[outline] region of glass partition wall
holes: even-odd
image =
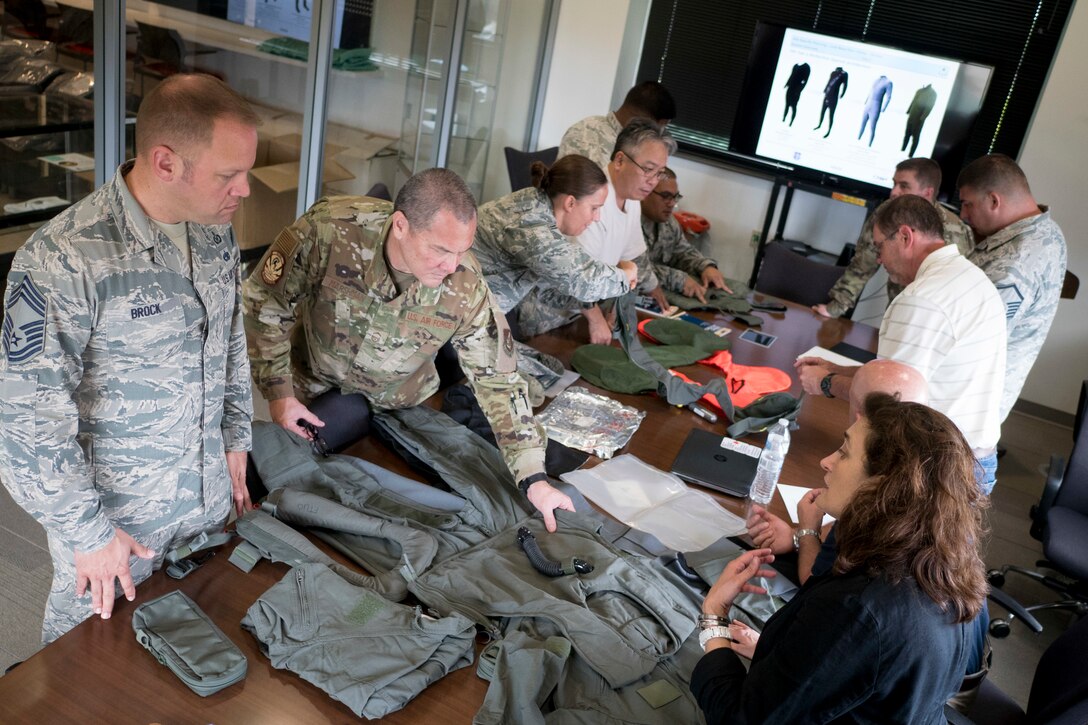
[[[555,0],[313,0],[298,3],[252,0],[6,0],[0,28],[0,244],[7,226],[23,234],[0,252],[0,262],[38,225],[112,176],[118,162],[133,155],[132,124],[143,97],[163,79],[181,71],[215,74],[250,100],[263,120],[251,194],[234,220],[240,245],[253,256],[320,194],[394,194],[411,173],[432,166],[447,166],[462,175],[482,202],[510,191],[501,147],[528,148],[547,17],[558,10]]]

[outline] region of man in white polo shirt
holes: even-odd
[[[1000,406],[1005,374],[1006,344],[1004,306],[994,286],[980,269],[963,257],[954,245],[945,245],[942,235],[942,221],[932,204],[919,196],[905,195],[884,203],[874,214],[873,241],[892,282],[908,286],[887,308],[879,332],[878,356],[907,364],[921,372],[929,384],[930,405],[954,420],[981,463],[980,485],[988,495],[995,483],[996,447],[1000,429]],[[806,392],[848,399],[855,369],[833,365],[819,358],[806,357],[795,363]]]
[[[664,175],[669,155],[676,150],[676,142],[664,127],[648,119],[636,117],[620,133],[607,168],[608,194],[599,218],[575,239],[593,258],[612,267],[623,261],[634,261],[639,271],[637,290],[652,296],[664,310],[669,306],[648,258],[641,225],[641,200],[650,194]],[[581,313],[588,320],[591,343],[610,344],[613,326],[597,304],[587,304],[554,290],[536,290],[518,306],[519,324],[522,336],[528,337],[567,324]]]

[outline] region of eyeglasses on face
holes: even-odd
[[[679,202],[683,197],[683,195],[679,193],[663,192],[654,190],[653,193],[660,197],[664,201],[667,203],[674,202]]]
[[[653,169],[648,169],[637,161],[632,157],[624,153],[624,155],[634,166],[638,168],[644,178],[653,179],[659,181],[667,177],[667,175],[663,168]]]

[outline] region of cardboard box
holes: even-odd
[[[259,138],[256,162],[250,174],[250,196],[243,201],[233,220],[234,232],[241,249],[246,250],[259,248],[269,245],[283,228],[295,221],[298,187],[301,134],[293,133],[270,138],[266,137]],[[354,175],[332,159],[346,148],[340,146],[326,144],[324,150],[323,185],[333,182],[353,179]]]

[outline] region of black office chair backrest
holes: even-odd
[[[1040,659],[1033,679],[1027,708],[1028,722],[1056,725],[1081,725],[1088,722],[1088,666],[1084,663],[1088,649],[1088,616],[1074,623],[1047,648]]]
[[[1070,271],[1066,270],[1060,295],[1061,299],[1075,299],[1079,289],[1079,277]]]
[[[810,259],[788,249],[785,245],[778,243],[770,243],[765,247],[764,255],[755,287],[756,291],[809,306],[827,302],[829,291],[844,273],[845,268],[821,263]]]
[[[1074,510],[1088,516],[1088,427],[1082,424],[1088,408],[1088,381],[1083,381],[1074,426],[1074,445],[1069,457],[1065,471],[1053,505]]]
[[[184,70],[185,50],[184,42],[177,31],[137,21],[137,55],[143,60],[159,61],[173,67],[177,71]]]
[[[552,147],[533,152],[525,152],[509,147],[504,147],[512,192],[532,186],[530,168],[533,162],[538,160],[549,166],[555,162],[558,156],[558,147]]]
[[[379,182],[375,184],[367,191],[366,196],[388,201],[393,201],[392,196],[386,184]]]

